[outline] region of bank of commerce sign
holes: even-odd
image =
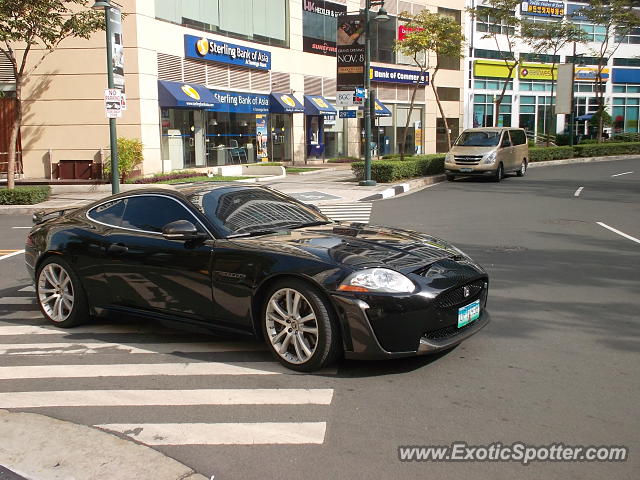
[[[542,0],[530,0],[521,2],[521,12],[528,15],[554,17],[563,17],[565,14],[565,6],[563,2],[559,2]]]
[[[271,52],[234,44],[228,42],[189,35],[184,35],[185,49],[185,57],[190,58],[234,65],[263,70],[271,70]]]

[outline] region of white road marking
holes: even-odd
[[[10,228],[14,229],[30,229],[34,227],[31,226],[15,226]]]
[[[35,293],[35,287],[33,285],[22,288],[22,289],[19,290],[19,292],[31,292]]]
[[[583,189],[585,187],[579,187],[574,194],[575,197],[578,197]]]
[[[111,325],[98,325],[72,328],[72,330],[64,329],[53,327],[45,327],[33,325],[7,325],[5,326],[0,326],[0,336],[17,335],[64,335],[87,334],[132,334],[139,333],[143,334],[166,333],[127,326]]]
[[[635,242],[640,244],[640,239],[638,239],[632,236],[618,230],[601,222],[597,222],[597,224],[621,236]]]
[[[158,376],[189,376],[212,375],[266,375],[279,374],[279,372],[266,371],[242,366],[238,363],[232,364],[213,362],[204,362],[202,363],[169,363],[147,364],[120,364],[98,365],[56,365],[22,366],[0,367],[0,380],[21,379],[56,378],[80,378]]]
[[[175,352],[190,353],[215,352],[228,352],[261,351],[266,350],[266,346],[260,344],[200,343],[130,343],[124,344],[120,343],[98,342],[87,343],[79,342],[70,342],[66,343],[48,343],[22,344],[18,343],[0,344],[0,355],[40,355],[63,354],[87,354],[110,353],[151,354],[155,353],[166,354]]]
[[[625,175],[635,173],[632,171],[627,171],[629,172],[625,172],[617,174],[611,175],[611,177],[615,177]]]
[[[2,297],[0,300],[0,305],[28,305],[35,304],[35,297]]]
[[[105,406],[179,406],[204,405],[330,405],[334,389],[214,389],[178,390],[154,390],[89,390],[67,391],[15,392],[0,393],[0,408],[82,407]]]
[[[268,444],[323,444],[326,430],[326,422],[305,422],[295,423],[290,423],[216,423],[208,424],[204,423],[142,424],[111,424],[95,425],[96,427],[125,434],[134,439],[148,445],[245,445]]]
[[[18,255],[22,254],[25,252],[24,248],[23,250],[19,250],[12,253],[7,254],[0,256],[0,260],[2,260]]]

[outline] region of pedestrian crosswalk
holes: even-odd
[[[238,341],[178,332],[150,323],[91,323],[73,329],[63,330],[45,323],[37,311],[25,311],[25,305],[36,304],[32,287],[20,287],[4,293],[0,307],[0,409],[24,410],[65,418],[126,436],[151,446],[194,445],[212,446],[239,445],[319,445],[324,443],[329,409],[335,392],[316,376],[296,374],[273,360],[263,343],[254,340]],[[158,409],[167,408],[166,412],[159,419]],[[324,375],[336,372],[329,369]]]
[[[323,214],[334,220],[349,222],[368,223],[370,218],[372,206],[371,202],[363,202],[359,203],[345,203],[339,204],[319,205],[318,207]]]

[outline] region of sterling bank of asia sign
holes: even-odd
[[[185,49],[185,57],[195,59],[240,66],[263,70],[271,70],[271,52],[218,40],[198,37],[190,35],[184,35]]]

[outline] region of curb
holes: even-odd
[[[552,160],[540,162],[530,162],[527,166],[527,168],[533,168],[550,166],[561,165],[601,162],[627,160],[640,159],[640,155],[620,155],[616,156],[596,157],[582,157],[558,160]]]
[[[7,410],[0,410],[0,430],[4,433],[0,445],[0,464],[19,475],[32,480],[60,480],[78,478],[90,478],[94,480],[111,480],[115,478],[122,478],[140,480],[208,480],[204,476],[197,473],[191,468],[149,447],[117,436],[99,429],[60,420],[39,414],[11,412]]]
[[[319,174],[325,172],[335,171],[339,169],[337,169],[332,167],[324,168],[326,167],[316,167],[320,169],[316,170],[304,172],[290,173],[288,175],[294,176],[293,175],[299,176],[297,175],[303,176],[308,175]],[[314,167],[309,167],[312,168],[316,168]],[[303,168],[305,167],[301,167],[299,168]]]
[[[437,174],[439,175],[428,176],[410,180],[404,183],[392,186],[376,194],[359,199],[360,202],[373,201],[390,198],[407,192],[413,189],[414,190],[419,188],[437,183],[443,182],[447,177],[443,174]]]

